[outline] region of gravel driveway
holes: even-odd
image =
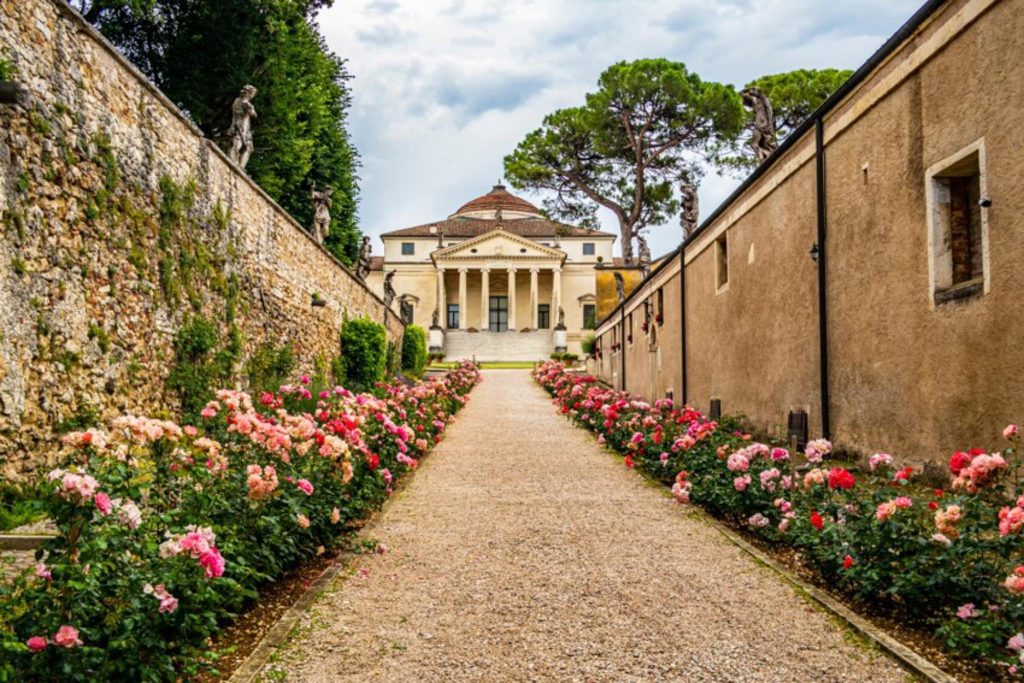
[[[595,439],[560,416],[526,371],[489,371],[445,439],[369,534],[387,546],[387,553],[362,557],[349,576],[323,596],[273,668],[286,671],[288,681],[715,681],[906,681],[910,677],[887,658],[861,646],[773,574],[596,445]]]

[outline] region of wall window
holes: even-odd
[[[459,329],[459,304],[448,304],[447,309],[447,318],[446,325],[448,329]]]
[[[657,304],[656,313],[658,325],[664,322],[664,292],[662,287],[657,290]]]
[[[550,326],[550,304],[538,304],[538,329],[548,329]]]
[[[583,304],[583,329],[596,329],[596,304]]]
[[[403,242],[401,245],[401,255],[415,255],[415,243],[409,242]]]
[[[986,210],[981,204],[984,194],[982,159],[984,151],[976,144],[960,155],[944,162],[929,173],[930,214],[929,218],[932,283],[932,297],[936,304],[973,297],[983,293],[985,281]]]
[[[595,243],[583,243],[582,247],[583,249],[583,255],[590,256],[595,255],[596,251],[596,247]]]
[[[716,287],[720,291],[728,285],[729,279],[729,260],[727,234],[723,233],[715,242],[716,263]]]

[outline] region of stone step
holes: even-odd
[[[506,361],[537,361],[547,359],[554,350],[554,334],[552,330],[540,330],[528,332],[493,332],[485,331],[474,333],[462,330],[448,330],[445,335],[444,350],[446,360],[476,359],[478,361],[497,362]]]

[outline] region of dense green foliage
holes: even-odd
[[[6,59],[0,58],[0,81],[8,80],[12,77],[13,73],[13,67],[11,63]]]
[[[325,246],[341,260],[351,264],[357,255],[360,238],[356,214],[358,156],[344,127],[350,100],[346,63],[329,51],[313,19],[324,0],[86,0],[72,3],[194,120],[208,136],[223,143],[231,121],[230,106],[244,84],[253,84],[259,91],[254,101],[258,116],[253,128],[255,150],[247,169],[249,175],[304,226],[312,224],[311,187],[334,187],[331,228]]]
[[[422,327],[415,325],[408,325],[405,330],[402,343],[401,358],[401,367],[405,372],[419,378],[423,372],[427,358],[427,340],[425,331]]]
[[[268,343],[261,346],[255,350],[247,364],[247,370],[249,385],[254,392],[267,391],[272,391],[283,384],[290,376],[295,364],[294,352],[288,344],[277,346]]]
[[[679,208],[672,191],[679,182],[694,182],[701,176],[701,162],[716,162],[720,151],[735,141],[745,118],[740,97],[732,86],[703,80],[681,63],[662,59],[643,59],[611,65],[600,77],[597,91],[587,95],[584,105],[556,111],[545,117],[542,127],[529,133],[505,160],[505,174],[514,188],[554,192],[554,198],[545,202],[546,209],[555,217],[575,223],[596,227],[598,207],[608,208],[617,218],[621,231],[623,258],[632,262],[632,238],[644,227],[665,223]]]
[[[220,336],[215,323],[197,315],[178,330],[174,341],[175,363],[167,381],[168,388],[178,393],[181,403],[181,412],[186,422],[196,422],[204,405],[212,398],[214,384],[231,378],[236,362],[241,352],[241,337],[237,328],[232,327],[225,342],[218,351]]]
[[[349,319],[343,324],[341,333],[342,363],[346,386],[354,390],[368,390],[384,379],[388,365],[388,342],[385,328],[380,324],[364,317]]]

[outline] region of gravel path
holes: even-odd
[[[598,447],[593,438],[561,417],[526,371],[489,371],[446,438],[369,533],[389,548],[384,554],[362,557],[347,580],[322,597],[275,667],[287,671],[289,681],[785,681],[904,681],[910,678],[886,657],[863,648],[770,572]]]

